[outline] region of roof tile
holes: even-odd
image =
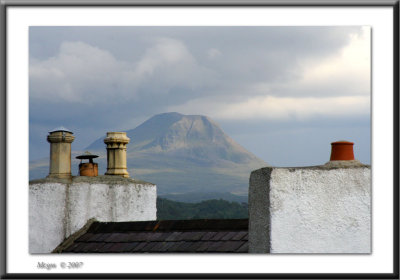
[[[191,241],[196,241],[201,239],[206,233],[204,232],[194,232],[188,231],[190,232],[184,232],[182,235],[182,240]]]
[[[132,252],[140,252],[142,248],[146,246],[147,244],[147,242],[139,242],[139,243],[136,247],[132,249]]]
[[[107,242],[121,242],[119,241],[124,239],[123,238],[127,235],[123,233],[120,233],[116,232],[118,233],[113,233],[104,240]]]
[[[94,222],[87,231],[61,252],[84,253],[143,253],[147,252],[158,253],[200,253],[204,252],[215,253],[240,253],[248,252],[248,220],[243,219],[239,220],[221,220],[204,219],[200,220],[153,221],[135,222],[114,222],[110,223],[100,222]]]
[[[177,252],[187,252],[187,248],[191,246],[194,242],[187,241],[184,241],[180,242],[180,244],[176,249]]]
[[[82,242],[89,241],[87,240],[95,234],[92,233],[85,233],[75,240],[77,242]]]
[[[167,252],[177,252],[179,247],[183,245],[186,242],[184,241],[180,241],[178,242],[172,242],[171,241],[172,245],[168,247]]]
[[[111,237],[111,233],[100,233],[102,234],[98,234],[98,238],[96,238],[96,242],[102,242],[106,240],[110,235]]]
[[[136,232],[132,233],[129,233],[128,238],[129,241],[147,241],[147,236],[148,236],[147,234],[149,233],[145,232]]]
[[[80,252],[85,252],[85,250],[84,250],[88,243],[76,243],[77,246],[74,247],[72,251],[77,253]]]
[[[202,240],[206,241],[209,240],[217,234],[219,232],[206,232],[201,239]]]
[[[189,245],[186,249],[187,252],[191,253],[195,253],[197,249],[201,246],[202,242],[201,241],[197,241],[195,242],[191,242],[190,247]]]
[[[114,243],[109,249],[110,252],[116,253],[125,251],[125,250],[127,243]]]
[[[236,235],[236,232],[234,231],[229,231],[231,232],[227,232],[220,240],[225,240],[223,241],[229,240],[234,236]]]
[[[159,237],[154,240],[156,241],[164,241],[174,232],[162,232],[162,233]]]
[[[66,249],[65,251],[68,252],[74,252],[74,250],[78,247],[80,243],[75,243],[73,244]]]
[[[89,243],[92,245],[88,247],[88,253],[98,253],[100,252],[100,248],[106,244],[107,243],[99,242],[91,242],[93,243]]]
[[[196,252],[203,252],[207,251],[207,249],[211,246],[209,245],[213,242],[209,241],[203,241],[198,243],[200,243],[200,245],[196,250]]]
[[[147,240],[150,241],[156,241],[164,234],[161,232],[150,232],[148,233],[147,234]]]
[[[139,250],[142,252],[149,252],[151,251],[151,247],[152,248],[158,243],[156,242],[148,242],[147,241],[146,246],[145,246]]]
[[[109,252],[109,248],[113,246],[115,244],[111,243],[101,243],[104,244],[103,246],[99,247],[99,248],[98,252],[101,253],[107,253]]]
[[[235,252],[239,247],[243,245],[244,242],[240,241],[226,241],[217,248],[218,253],[219,252]]]
[[[230,239],[232,240],[240,240],[247,235],[247,231],[240,231],[236,233],[237,234]]]
[[[126,243],[125,244],[125,252],[132,252],[137,245],[138,247],[139,242],[128,242]]]
[[[223,245],[221,244],[225,243],[221,241],[217,241],[215,242],[209,242],[208,246],[206,251],[209,252],[217,252],[219,247]]]
[[[172,234],[168,236],[165,240],[168,241],[180,241],[181,239],[182,232],[173,232]]]
[[[248,242],[243,242],[243,245],[236,250],[237,253],[248,253]]]
[[[215,241],[219,240],[227,234],[227,232],[218,232],[216,235],[211,238],[210,239],[210,240]]]
[[[173,246],[174,246],[176,242],[158,242],[162,244],[158,249],[158,252],[164,253],[162,252],[168,252],[168,249]]]
[[[83,250],[84,253],[92,253],[99,247],[99,243],[95,242],[88,242],[90,243],[85,243],[86,245]]]
[[[166,242],[154,242],[156,241],[152,242],[153,243],[155,244],[150,248],[150,250],[148,251],[153,252],[159,252],[163,249],[162,248],[166,246]]]

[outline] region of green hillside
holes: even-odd
[[[208,200],[197,203],[190,203],[178,202],[162,198],[157,198],[157,219],[161,220],[206,219],[231,219],[248,218],[248,207],[246,203],[231,202],[219,199],[220,200]]]
[[[237,195],[227,192],[187,192],[185,193],[158,194],[159,197],[164,198],[175,201],[182,202],[193,203],[197,203],[206,200],[220,199],[232,202],[244,203],[248,203],[248,195]]]

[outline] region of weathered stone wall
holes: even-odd
[[[265,168],[253,171],[250,178],[249,199],[249,252],[255,253],[371,253],[371,171],[369,166],[353,162],[342,165],[329,163],[323,166],[296,168]]]
[[[29,187],[29,247],[30,253],[49,253],[66,238],[83,227],[89,219],[94,218],[99,221],[108,222],[135,221],[156,220],[156,186],[150,183],[114,176],[83,177],[72,177],[72,180],[60,179],[46,179],[31,181]]]

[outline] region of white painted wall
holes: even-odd
[[[85,180],[79,180],[73,181],[69,184],[43,180],[30,183],[29,190],[29,247],[30,253],[49,253],[54,249],[66,238],[84,226],[89,219],[94,218],[99,221],[106,222],[137,221],[156,220],[156,186],[152,184],[143,182],[136,182],[131,179],[118,180],[114,182],[108,178],[105,183],[101,182],[98,178],[91,182],[88,176]]]
[[[251,193],[259,195],[265,194],[263,199],[269,199],[269,209],[260,209],[267,204],[257,203],[250,207],[250,211],[260,213],[269,213],[269,219],[256,218],[260,216],[250,213],[250,218],[254,217],[257,221],[250,221],[250,230],[255,229],[258,233],[249,236],[262,245],[265,234],[259,231],[269,230],[269,245],[270,253],[371,253],[371,171],[369,167],[342,168],[272,168],[270,175],[269,182],[255,184],[249,188]],[[260,252],[255,242],[250,241],[250,250],[254,252]],[[259,188],[266,188],[261,192]]]
[[[287,169],[275,169],[271,176],[270,198],[271,204],[270,208],[271,220],[271,253],[371,253],[371,235],[370,182],[370,168],[349,168],[347,169],[316,170],[298,169],[292,172]]]
[[[62,242],[65,236],[65,229],[66,199],[66,184],[56,183],[50,183],[46,184],[35,184],[29,186],[29,253],[47,253],[52,251],[56,246]]]

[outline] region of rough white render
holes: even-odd
[[[65,236],[65,224],[63,223],[66,211],[66,185],[58,183],[50,183],[46,184],[40,184],[30,185],[29,190],[29,253],[44,253],[51,252],[56,246],[62,242]]]
[[[304,168],[274,168],[271,174],[270,187],[270,224],[271,228],[270,237],[270,253],[371,253],[371,177],[370,168],[309,169]]]
[[[156,220],[156,186],[148,183],[128,183],[108,184],[96,182],[92,183],[88,182],[76,182],[71,184],[50,182],[41,182],[36,184],[34,183],[29,185],[29,247],[30,253],[49,253],[54,249],[66,238],[83,227],[89,219],[94,218],[99,221],[108,222],[135,221]]]
[[[68,224],[66,232],[67,237],[83,227],[89,219],[94,218],[99,221],[106,222],[137,221],[156,220],[156,191],[154,185],[139,184],[119,185],[93,184],[85,183],[77,183],[70,186],[69,191],[69,215]]]

